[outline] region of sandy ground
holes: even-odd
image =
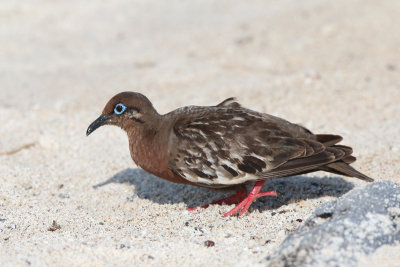
[[[279,197],[260,199],[245,216],[224,218],[220,215],[234,206],[214,206],[202,212],[187,212],[185,207],[204,204],[227,194],[162,181],[137,168],[130,159],[127,138],[121,130],[114,127],[102,128],[87,138],[85,132],[88,125],[98,116],[107,100],[117,92],[127,90],[138,91],[148,96],[160,113],[164,113],[184,105],[211,105],[235,95],[244,106],[283,117],[293,122],[301,123],[317,133],[335,133],[344,136],[344,144],[352,145],[359,160],[353,165],[378,180],[390,180],[400,184],[400,30],[400,1],[307,0],[259,1],[77,1],[4,1],[0,5],[0,266],[27,265],[94,266],[133,265],[176,266],[261,265],[264,258],[320,204],[338,197],[363,182],[324,173],[274,180],[267,183],[263,189],[278,190]],[[398,264],[399,247],[384,247],[364,260],[371,266]],[[207,239],[216,243],[213,247],[204,246]],[[50,229],[54,219],[61,229]]]

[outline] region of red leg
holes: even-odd
[[[264,196],[277,196],[277,195],[276,191],[272,191],[264,192],[259,193],[262,187],[265,182],[265,180],[261,181],[256,182],[256,183],[247,197],[234,208],[230,211],[224,214],[224,217],[229,216],[235,214],[239,211],[239,216],[245,213],[253,202],[258,198]]]
[[[201,208],[205,209],[209,207],[209,205],[217,204],[218,205],[226,204],[229,205],[237,203],[241,201],[246,198],[247,192],[247,190],[243,188],[239,190],[237,190],[235,194],[230,196],[213,202],[209,204],[204,205],[199,208]],[[187,208],[188,211],[192,211],[197,209],[200,207],[195,207],[191,208]]]

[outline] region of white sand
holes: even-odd
[[[107,100],[119,91],[127,90],[138,91],[148,96],[161,114],[188,104],[207,105],[215,104],[230,96],[236,96],[244,106],[283,117],[293,122],[301,123],[317,133],[335,133],[344,136],[344,144],[352,145],[358,160],[353,166],[378,180],[400,181],[400,64],[400,1],[329,1],[325,0],[289,1],[109,1],[3,1],[0,11],[0,265],[57,265],[64,266],[141,265],[170,266],[257,265],[293,230],[322,203],[339,196],[364,182],[323,173],[275,180],[265,184],[265,190],[276,189],[279,197],[260,199],[245,216],[224,218],[220,216],[234,206],[214,206],[200,213],[184,211],[187,206],[204,204],[227,194],[165,182],[150,176],[137,168],[130,159],[126,135],[116,127],[103,127],[87,138],[85,132],[88,125],[98,116]],[[399,246],[379,250],[365,261],[377,266],[398,263]],[[47,231],[54,219],[61,228],[55,231]],[[212,248],[203,245],[208,239],[216,243]]]

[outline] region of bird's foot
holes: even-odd
[[[260,192],[262,193],[259,192],[264,184],[265,180],[263,181],[258,181],[254,186],[251,191],[249,195],[234,208],[230,211],[224,214],[224,218],[225,217],[235,214],[239,211],[239,216],[240,216],[246,212],[249,208],[252,203],[260,197],[267,196],[277,196],[277,195],[276,191]]]
[[[246,198],[247,192],[247,190],[245,189],[239,189],[241,190],[237,190],[236,193],[228,197],[212,202],[212,203],[201,206],[200,208],[205,209],[209,207],[209,205],[215,205],[213,204],[220,205],[224,204],[229,205],[234,204],[242,201]],[[193,211],[199,208],[200,207],[194,207],[190,208],[187,208],[188,211]]]

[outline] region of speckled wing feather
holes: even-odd
[[[169,168],[175,173],[191,182],[217,188],[233,186],[242,183],[276,177],[288,176],[307,172],[336,161],[351,154],[351,150],[347,152],[339,147],[332,146],[328,147],[317,141],[317,137],[301,126],[293,124],[279,118],[245,109],[231,99],[228,99],[214,107],[198,107],[194,106],[182,108],[174,112],[175,121],[169,142]],[[341,140],[339,136],[319,136],[329,145],[333,145]]]

